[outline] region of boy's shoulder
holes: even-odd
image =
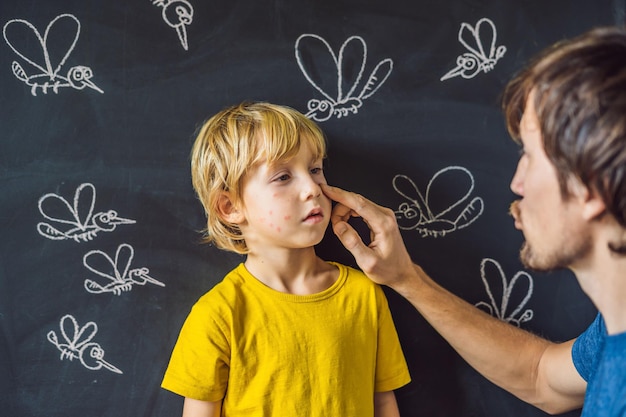
[[[198,299],[193,308],[198,308],[214,310],[219,308],[232,307],[241,291],[244,280],[241,273],[242,264],[239,265],[226,274],[222,280]]]
[[[345,274],[347,277],[347,281],[348,285],[354,286],[355,285],[366,288],[378,288],[379,285],[370,280],[365,274],[365,273],[358,269],[341,263],[329,261],[330,264],[334,265],[338,268],[340,273],[340,277]]]

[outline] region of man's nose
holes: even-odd
[[[526,160],[523,158],[521,158],[518,163],[516,170],[510,184],[510,188],[516,195],[523,196],[524,191],[523,186],[526,168]]]

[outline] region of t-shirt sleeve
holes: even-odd
[[[204,401],[218,401],[224,398],[227,385],[229,372],[230,347],[227,333],[221,324],[214,320],[215,315],[211,313],[205,296],[193,307],[182,328],[163,379],[161,386],[166,389],[183,396]]]
[[[389,307],[384,293],[381,288],[377,286],[376,291],[377,306],[379,314],[379,325],[375,388],[375,392],[382,392],[394,390],[408,384],[411,380],[407,365],[399,340]]]
[[[572,347],[572,359],[577,370],[586,382],[590,381],[597,367],[596,362],[599,357],[598,353],[601,350],[606,332],[604,321],[599,313],[595,319],[587,329],[577,338]]]

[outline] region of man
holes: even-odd
[[[526,239],[519,256],[526,267],[538,270],[569,268],[600,312],[594,323],[579,338],[562,343],[552,343],[492,317],[452,294],[437,284],[418,266],[413,264],[404,245],[392,210],[378,206],[362,197],[333,187],[324,187],[324,192],[339,203],[332,214],[333,230],[347,249],[351,251],[362,270],[374,281],[389,286],[406,298],[457,351],[465,360],[488,379],[522,399],[550,413],[560,413],[583,406],[583,416],[626,416],[626,29],[601,28],[549,48],[541,54],[506,87],[503,106],[509,132],[524,147],[510,188],[521,198],[511,206],[511,214]],[[371,242],[367,247],[347,221],[352,216],[362,216],[371,230]]]

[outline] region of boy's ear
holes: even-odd
[[[219,216],[225,221],[229,223],[235,224],[239,224],[243,222],[245,218],[243,214],[239,209],[233,202],[228,192],[224,192],[219,196],[217,207]]]

